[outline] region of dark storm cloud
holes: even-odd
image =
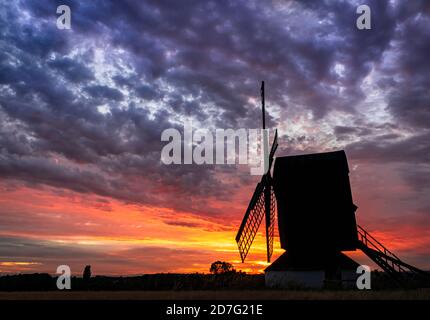
[[[395,32],[390,36],[391,40],[385,52],[385,62],[376,67],[379,73],[376,83],[378,89],[385,94],[386,109],[392,118],[392,122],[386,126],[377,128],[368,123],[367,126],[376,132],[386,129],[386,133],[363,138],[347,147],[348,155],[355,159],[369,163],[382,163],[391,164],[396,163],[401,165],[400,173],[407,183],[418,191],[428,190],[430,183],[429,179],[430,161],[430,97],[429,91],[430,85],[430,63],[428,58],[430,54],[430,4],[425,1],[414,1],[408,2],[398,1],[392,11],[395,21]],[[349,134],[360,137],[357,127],[351,127]],[[403,129],[407,131],[407,138],[403,138],[397,132]],[[335,134],[342,136],[346,132],[339,132],[339,127],[335,128]],[[340,131],[349,130],[345,128]]]
[[[83,246],[78,243],[41,240],[23,237],[0,237],[0,262],[19,261],[38,263],[42,265],[39,269],[53,274],[56,272],[57,266],[64,264],[70,266],[72,273],[76,274],[81,272],[85,264],[91,264],[94,273],[104,274],[111,273],[113,269],[120,273],[130,269],[140,273],[151,273],[160,272],[160,270],[177,270],[194,263],[201,262],[202,257],[209,262],[213,257],[213,253],[204,250],[178,249],[139,245],[126,249],[118,249],[110,247],[110,254],[106,254],[105,248],[98,246]],[[126,266],[125,270],[120,268]]]
[[[430,133],[424,133],[426,134],[417,135],[404,139],[392,141],[378,137],[374,140],[365,140],[351,144],[347,148],[348,154],[352,156],[353,158],[368,161],[385,162],[401,162],[415,164],[426,164],[430,163]]]
[[[68,168],[65,166],[60,166],[44,158],[36,158],[28,157],[24,159],[20,159],[15,157],[5,157],[1,156],[0,175],[7,178],[14,178],[21,179],[30,184],[34,183],[36,184],[40,183],[62,188],[67,188],[78,192],[87,193],[95,193],[104,196],[116,197],[126,201],[132,201],[137,202],[139,199],[130,197],[132,193],[127,193],[126,188],[125,181],[109,179],[102,175],[88,170],[84,170],[76,168]]]
[[[16,237],[0,237],[0,259],[5,260],[11,257],[14,259],[19,258],[25,259],[29,257],[36,257],[39,259],[44,259],[61,261],[63,259],[77,259],[102,258],[105,253],[98,253],[94,250],[85,249],[76,245],[68,245],[55,242]]]
[[[87,92],[94,98],[111,100],[115,101],[119,101],[123,99],[123,95],[122,94],[119,90],[105,86],[97,85],[93,85],[95,86],[86,87],[85,90]]]
[[[372,133],[372,129],[368,127],[359,127],[339,126],[335,126],[334,129],[334,133],[338,138],[344,136],[353,135],[360,136],[364,136],[368,135]]]
[[[430,129],[430,95],[429,91],[430,85],[430,62],[428,58],[430,54],[430,14],[427,3],[427,15],[417,13],[404,20],[401,25],[402,26],[396,39],[396,47],[398,50],[398,54],[396,58],[396,68],[388,71],[387,77],[395,77],[396,81],[390,81],[386,83],[383,78],[381,82],[383,89],[390,91],[388,102],[388,109],[398,121],[413,128],[419,128]]]
[[[45,1],[22,1],[2,5],[0,20],[0,93],[0,176],[36,184],[46,184],[85,193],[90,192],[127,201],[193,210],[202,214],[216,212],[201,200],[209,196],[226,201],[236,188],[221,182],[212,166],[164,166],[160,164],[161,133],[165,128],[178,127],[176,120],[190,117],[223,128],[234,127],[241,123],[255,128],[260,126],[260,111],[252,106],[248,98],[257,98],[260,78],[267,81],[271,104],[277,104],[283,108],[298,104],[311,111],[315,120],[323,118],[333,110],[352,113],[365,96],[361,84],[372,68],[378,65],[393,39],[398,43],[398,64],[380,77],[378,85],[391,92],[387,108],[394,117],[412,127],[428,128],[428,40],[427,6],[417,3],[406,10],[390,7],[388,1],[369,1],[373,14],[373,30],[362,33],[355,28],[356,5],[345,1],[318,2],[314,1],[292,2],[285,12],[272,1],[221,1],[213,2],[191,1]],[[400,147],[411,151],[406,155],[385,141],[390,139],[363,140],[348,147],[353,156],[363,159],[408,158],[420,161],[428,160],[426,134],[417,133],[415,137],[402,142]],[[69,4],[72,10],[72,31],[62,31],[55,28],[55,8],[60,4]],[[362,125],[358,127],[339,126],[334,128],[336,136],[354,135],[365,136],[371,133]],[[96,56],[97,49],[105,52],[105,65],[117,71],[99,76],[100,62]],[[268,122],[273,125],[284,120],[268,117]],[[405,24],[404,32],[396,32],[397,24]],[[106,107],[105,114],[99,113],[97,106]],[[55,162],[55,157],[66,158],[65,162]],[[422,11],[423,17],[416,19]]]
[[[348,145],[346,149],[348,155],[351,159],[370,164],[372,163],[397,164],[401,165],[400,173],[404,178],[408,184],[412,186],[415,190],[421,191],[430,189],[430,133],[426,133],[415,135],[409,138],[395,139],[387,138],[383,136],[379,136],[371,140],[364,140]]]
[[[157,96],[157,92],[147,85],[143,85],[141,86],[136,88],[137,95],[142,98],[149,100],[152,100],[156,98]]]
[[[398,92],[391,95],[389,101],[389,105],[388,107],[392,114],[400,121],[410,126],[415,127],[428,129],[430,122],[430,94],[429,90],[430,86],[430,82],[425,84],[420,83],[412,88],[408,88],[404,87],[404,91],[400,91],[400,87]]]
[[[111,2],[72,3],[71,7],[76,9],[75,30],[86,35],[95,34],[134,55],[135,66],[140,75],[151,81],[162,78],[174,86],[177,92],[191,95],[201,104],[211,102],[224,111],[222,122],[234,124],[237,118],[246,116],[247,96],[255,96],[255,88],[259,78],[265,78],[271,85],[271,98],[278,103],[285,103],[283,96],[287,94],[313,111],[317,117],[322,117],[332,108],[352,110],[354,106],[363,96],[357,86],[370,69],[370,64],[378,60],[392,34],[394,23],[386,4],[374,1],[371,6],[379,17],[375,22],[375,31],[365,35],[355,30],[355,6],[344,2],[325,4],[310,8],[317,18],[333,17],[333,22],[318,29],[310,24],[293,24],[290,32],[284,31],[287,17],[279,15],[272,3],[246,3],[222,1],[215,3],[192,1],[179,5],[170,3],[129,1],[125,3]],[[335,61],[343,63],[346,68],[344,76],[340,77],[331,71]],[[345,86],[345,97],[339,96],[339,92],[329,87],[334,82]],[[33,12],[45,18],[46,13],[36,5]],[[306,33],[306,38],[296,37],[295,32]],[[295,11],[308,8],[296,3]],[[265,8],[274,9],[266,14],[260,13]],[[330,40],[331,35],[343,40]]]
[[[357,131],[358,130],[354,127],[338,126],[337,125],[334,129],[334,133],[337,135],[341,135],[348,134],[356,133]]]
[[[91,112],[85,118],[71,106],[60,115],[53,117],[50,108],[41,108],[37,105],[23,104],[13,101],[1,101],[4,109],[9,115],[3,115],[6,124],[12,117],[26,124],[36,138],[32,139],[25,134],[13,135],[19,129],[11,123],[5,128],[5,135],[1,137],[3,154],[0,153],[0,172],[3,177],[18,178],[32,184],[40,183],[86,193],[90,192],[119,199],[129,202],[162,205],[166,203],[175,208],[203,213],[213,212],[210,207],[199,203],[194,204],[187,200],[190,196],[202,197],[206,194],[223,199],[227,194],[225,189],[212,190],[219,182],[211,173],[212,168],[204,167],[163,166],[160,161],[160,138],[162,129],[169,126],[162,112],[155,115],[153,120],[149,120],[145,110],[131,107],[127,111],[114,109],[111,114],[105,115],[94,113],[94,119],[90,118]],[[52,153],[62,155],[69,159],[91,167],[71,167],[55,161],[48,155]],[[25,125],[20,125],[22,129],[27,129]]]
[[[407,181],[418,191],[422,191],[427,192],[430,188],[430,166],[426,165],[420,165],[422,166],[418,166],[411,170],[406,168],[403,170],[403,174],[406,180]],[[430,214],[430,210],[427,209],[426,212],[429,216]]]
[[[48,65],[52,68],[57,70],[65,76],[69,81],[76,83],[82,82],[95,79],[90,69],[85,66],[84,63],[76,61],[70,58],[65,57],[50,61],[48,61]]]

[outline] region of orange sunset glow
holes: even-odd
[[[201,141],[185,142],[184,124],[191,123],[195,131],[199,129],[259,129],[263,126],[259,87],[263,79],[266,85],[265,123],[271,134],[277,129],[279,145],[275,157],[341,150],[346,152],[357,223],[405,261],[422,269],[430,269],[430,86],[429,5],[423,3],[407,9],[401,1],[371,1],[375,16],[374,28],[365,35],[355,27],[355,7],[351,2],[277,1],[174,1],[168,5],[163,1],[73,1],[73,27],[69,30],[59,30],[50,14],[53,9],[39,1],[8,1],[0,6],[0,274],[31,273],[41,272],[55,274],[58,265],[70,265],[73,274],[81,275],[85,265],[91,265],[93,275],[135,275],[157,273],[208,273],[211,263],[218,260],[232,263],[236,270],[261,274],[267,266],[265,230],[262,224],[245,263],[241,261],[235,237],[260,176],[251,175],[248,164],[202,163],[184,164],[185,152],[180,153],[181,163],[166,164],[160,155],[167,142],[161,138],[164,131],[173,128],[180,133],[179,150],[199,145]],[[356,261],[377,268],[362,252],[345,252]],[[275,236],[273,261],[284,252]],[[326,216],[331,212],[315,212]]]
[[[176,212],[166,208],[156,208],[144,207],[107,200],[99,197],[78,195],[72,192],[66,192],[60,195],[51,189],[37,190],[25,188],[4,192],[0,202],[3,208],[11,213],[10,219],[22,220],[21,226],[10,232],[2,232],[3,237],[25,237],[35,242],[39,241],[56,248],[59,254],[64,250],[63,264],[68,264],[80,274],[81,257],[67,257],[67,251],[79,248],[91,264],[103,274],[138,274],[146,272],[151,273],[158,271],[163,263],[163,272],[207,272],[210,263],[221,257],[235,264],[237,268],[247,272],[261,272],[267,264],[264,238],[256,239],[251,259],[241,265],[234,237],[237,225],[225,226],[221,221],[202,219],[197,216],[184,212]],[[30,262],[25,256],[16,261],[5,261],[0,264],[1,272],[45,271],[52,272],[60,260],[48,260],[31,257]],[[109,259],[123,261],[123,266],[115,262],[111,264],[103,262]],[[32,212],[27,217],[19,216],[18,212]],[[178,221],[177,225],[173,222],[167,223],[163,219]],[[170,260],[164,265],[165,258]],[[152,268],[145,265],[154,264]]]
[[[229,261],[239,270],[252,273],[262,272],[267,265],[265,241],[262,227],[256,239],[246,263],[241,263],[234,238],[242,213],[239,206],[227,221],[225,217],[206,219],[196,214],[164,208],[147,207],[134,204],[128,204],[93,195],[84,195],[74,192],[47,187],[35,189],[27,187],[12,188],[3,186],[0,202],[3,214],[1,236],[6,239],[27,239],[28,243],[16,245],[13,258],[3,257],[0,267],[1,273],[32,272],[54,272],[58,264],[68,264],[78,275],[81,271],[82,265],[88,263],[100,274],[136,274],[162,272],[208,272],[209,264],[218,259]],[[412,253],[425,256],[430,237],[427,229],[406,225],[394,229],[372,229],[372,234],[394,251],[413,258]],[[41,252],[19,255],[19,248],[30,245],[40,246]],[[362,252],[347,252],[355,260],[372,265]],[[283,252],[276,240],[273,260]],[[7,226],[6,223],[13,224],[13,228]]]

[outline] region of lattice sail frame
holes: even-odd
[[[273,248],[276,211],[276,202],[274,190],[272,185],[268,183],[264,184],[260,181],[257,185],[250,203],[244,217],[236,238],[242,262],[244,262],[261,224],[264,216],[266,216],[267,258],[269,262],[273,252]],[[270,211],[266,215],[265,198],[265,188],[269,188],[270,195],[269,199],[270,205]]]
[[[273,250],[275,231],[276,206],[276,202],[275,193],[272,185],[270,184],[269,183],[270,193],[270,214],[266,212],[266,217],[268,217],[271,219],[266,219],[266,228],[267,250],[267,261],[270,262],[272,254],[273,254]]]
[[[257,185],[246,212],[236,237],[236,240],[241,258],[243,263],[247,255],[264,216],[264,188],[261,182],[257,184]]]

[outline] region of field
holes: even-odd
[[[359,291],[355,290],[347,291],[333,291],[323,290],[319,291],[295,290],[204,290],[168,291],[45,291],[41,292],[37,291],[27,292],[0,292],[0,300],[251,300],[255,299],[266,300],[430,300],[430,289],[417,289],[415,290]]]

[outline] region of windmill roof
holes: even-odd
[[[321,170],[321,166],[326,166],[335,167],[339,169],[344,171],[349,172],[345,152],[342,150],[328,152],[307,154],[277,157],[275,162],[283,164],[281,166],[286,166],[291,170],[298,169],[313,170],[311,169]]]

